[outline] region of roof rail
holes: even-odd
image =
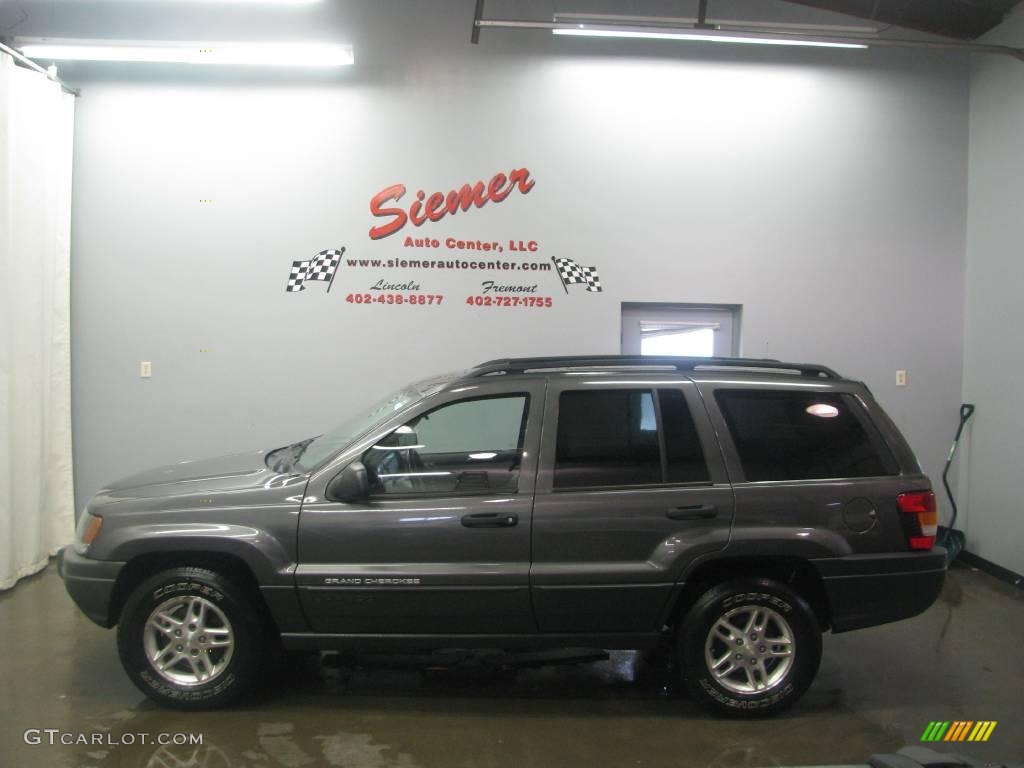
[[[468,373],[473,377],[502,374],[514,374],[529,371],[554,370],[574,368],[669,368],[679,371],[691,371],[702,369],[732,368],[765,370],[796,373],[802,376],[837,379],[842,377],[833,370],[821,365],[799,364],[770,359],[744,358],[659,356],[616,355],[597,355],[591,356],[541,357],[496,359],[479,364]]]

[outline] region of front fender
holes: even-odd
[[[186,553],[212,552],[232,555],[244,561],[261,587],[293,585],[294,560],[277,538],[265,530],[245,525],[217,523],[152,523],[124,526],[112,531],[109,538],[104,538],[103,559],[126,562],[142,555],[179,552]]]

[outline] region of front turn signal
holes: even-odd
[[[92,544],[99,534],[103,523],[103,518],[99,516],[91,515],[86,512],[88,519],[82,528],[82,532],[80,536],[80,541],[87,546]]]

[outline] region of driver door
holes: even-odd
[[[530,544],[534,485],[544,397],[544,382],[516,384],[486,382],[434,395],[313,476],[299,521],[299,564],[296,577],[303,608],[313,629],[322,633],[412,635],[517,634],[535,631],[529,592]],[[325,499],[326,485],[351,461],[362,461],[367,469],[369,492],[366,498],[344,503]]]

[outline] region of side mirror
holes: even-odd
[[[326,498],[331,501],[342,502],[349,502],[364,498],[369,494],[369,486],[366,467],[360,461],[355,461],[330,480],[325,491]]]

